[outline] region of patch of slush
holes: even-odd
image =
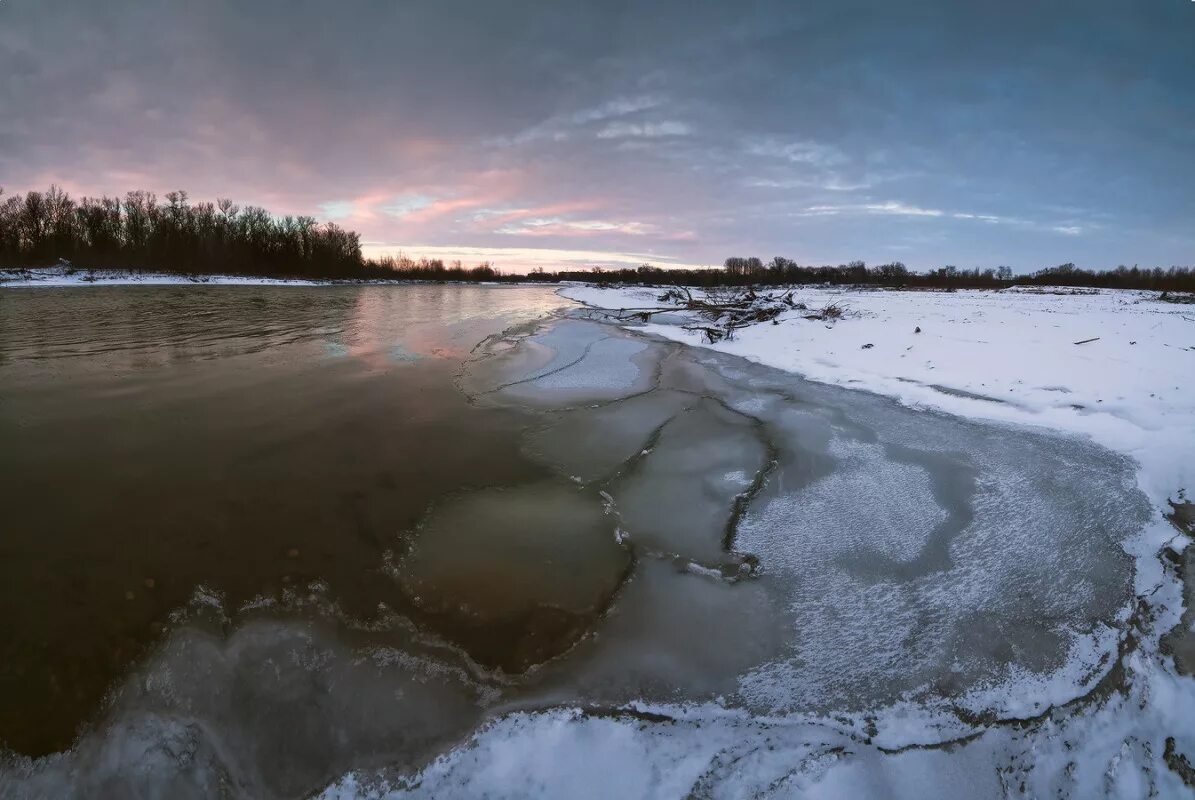
[[[621,391],[633,386],[640,373],[632,358],[646,349],[646,344],[617,338],[607,338],[593,342],[584,361],[583,367],[580,363],[550,372],[532,381],[530,385],[539,391],[551,393],[569,390],[597,394],[606,390]]]

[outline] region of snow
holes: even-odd
[[[811,724],[779,725],[729,712],[711,717],[686,714],[683,710],[667,724],[641,724],[631,716],[620,718],[590,717],[576,709],[562,709],[540,714],[512,714],[477,733],[467,745],[430,765],[417,780],[406,786],[361,775],[349,776],[323,794],[327,800],[361,797],[417,798],[460,797],[524,798],[565,796],[574,798],[763,797],[862,797],[953,798],[962,790],[971,795],[987,794],[998,788],[995,774],[972,771],[966,763],[951,763],[936,753],[912,752],[890,758],[870,751],[848,735]],[[936,774],[936,787],[907,778]]]
[[[120,269],[102,269],[90,270],[59,267],[22,269],[0,268],[0,288],[68,288],[73,287],[142,285],[151,286],[196,285],[283,286],[372,285],[394,285],[395,281],[366,279],[323,280],[208,274],[192,276]],[[494,286],[542,286],[542,283],[520,282],[469,282],[469,285]],[[401,284],[438,283],[443,281],[402,280]]]
[[[96,286],[137,285],[157,286],[162,285],[238,285],[261,286],[308,286],[321,285],[328,282],[310,280],[218,275],[207,275],[192,277],[167,273],[135,272],[124,270],[67,270],[63,268],[20,270],[0,269],[0,288],[28,288],[39,287],[50,288]]]
[[[1195,488],[1195,308],[1158,301],[1155,292],[1112,290],[1027,290],[930,292],[802,288],[794,291],[794,300],[809,307],[781,315],[777,325],[761,324],[736,332],[734,339],[708,346],[701,334],[662,324],[643,325],[643,330],[689,344],[705,346],[819,381],[868,390],[919,408],[932,408],[967,417],[1038,426],[1088,436],[1101,445],[1133,457],[1141,464],[1142,488],[1159,507],[1180,488]],[[594,307],[610,309],[658,307],[658,289],[603,289],[577,285],[564,287],[559,294]],[[832,304],[842,307],[847,315],[837,322],[811,321],[802,316]]]

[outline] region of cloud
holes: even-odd
[[[663,101],[657,97],[645,95],[636,97],[618,97],[596,106],[556,115],[523,130],[511,137],[498,137],[487,141],[493,146],[504,147],[547,141],[565,142],[579,130],[594,123],[635,114],[661,105]]]
[[[339,200],[337,201],[330,201],[318,204],[317,208],[320,214],[325,218],[334,221],[342,220],[351,217],[355,212],[355,207],[352,201]]]
[[[582,125],[587,123],[619,117],[654,108],[662,104],[663,100],[656,96],[645,95],[645,96],[626,98],[617,98],[595,108],[585,109],[571,114],[569,118],[574,125]]]
[[[941,217],[946,213],[937,209],[929,209],[897,202],[887,202],[879,204],[867,204],[863,206],[864,210],[870,213],[887,214],[902,216],[927,217]]]
[[[921,218],[948,218],[957,220],[982,222],[987,224],[1012,226],[1030,230],[1050,232],[1073,236],[1080,235],[1084,230],[1083,226],[1072,224],[1062,224],[1027,220],[1023,218],[926,208],[895,201],[889,201],[881,203],[873,203],[806,206],[795,215],[809,217],[847,215],[876,215]]]
[[[598,139],[608,139],[634,137],[641,138],[651,138],[688,136],[691,132],[690,126],[682,122],[676,121],[634,123],[630,122],[613,122],[596,133]]]
[[[590,199],[580,199],[565,202],[519,207],[485,207],[473,210],[466,220],[482,230],[491,231],[503,226],[523,220],[538,218],[549,218],[569,214],[592,211],[601,205],[601,201]]]
[[[851,160],[835,146],[812,141],[800,141],[784,142],[768,139],[749,141],[745,144],[745,151],[751,155],[778,159],[797,164],[805,164],[818,167],[829,167],[843,165]]]
[[[1010,218],[993,215],[983,214],[976,214],[961,212],[955,212],[950,215],[956,219],[970,219],[999,224],[1000,223],[1017,223],[1023,221]]]
[[[859,213],[913,217],[941,217],[948,213],[938,209],[925,208],[898,202],[891,201],[882,203],[849,204],[837,205],[815,205],[804,208],[802,213],[812,216],[831,216],[841,214]]]
[[[534,218],[524,219],[516,224],[506,225],[495,229],[495,233],[519,236],[592,236],[608,233],[615,233],[633,236],[642,236],[656,231],[655,226],[639,222],[621,222],[596,219],[580,220],[571,220],[556,217],[552,218]]]
[[[778,189],[818,189],[831,192],[852,192],[872,188],[879,180],[872,178],[856,181],[852,181],[833,175],[828,175],[820,179],[802,179],[790,178],[784,179],[762,178],[750,178],[745,181],[746,186],[755,188]]]
[[[433,197],[417,194],[410,194],[397,197],[389,203],[379,208],[382,212],[392,217],[401,218],[428,207],[435,201]]]

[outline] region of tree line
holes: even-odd
[[[862,284],[914,288],[997,288],[1015,284],[1195,291],[1195,271],[1186,267],[1154,268],[1124,267],[1095,271],[1064,264],[1017,277],[1008,266],[986,269],[961,269],[950,265],[918,273],[897,262],[870,267],[860,260],[840,265],[807,266],[779,256],[766,263],[756,257],[729,257],[720,269],[665,269],[646,264],[637,268],[545,271],[537,269],[528,274],[503,274],[486,263],[472,268],[431,258],[415,260],[402,256],[368,260],[362,257],[359,234],[307,216],[274,216],[261,207],[236,205],[227,199],[192,204],[184,191],[169,192],[162,201],[148,191],[131,191],[123,197],[73,198],[55,185],[48,190],[4,197],[0,188],[0,267],[26,268],[68,263],[70,269],[124,269],[198,275],[214,274],[319,279],[374,279],[455,281],[578,281],[707,287],[714,286],[820,284],[857,285]]]
[[[335,277],[361,277],[366,264],[362,262],[359,235],[329,222],[320,224],[310,216],[275,216],[256,206],[239,207],[227,199],[192,204],[184,191],[169,192],[161,202],[152,192],[132,191],[123,197],[86,197],[76,200],[55,185],[48,190],[0,198],[0,266],[33,267],[67,262],[79,268],[104,269],[158,270],[184,274],[220,274],[314,278]]]
[[[825,284],[836,285],[874,285],[898,288],[1004,288],[1012,285],[1150,289],[1162,291],[1195,291],[1195,271],[1188,267],[1146,268],[1120,266],[1111,270],[1084,270],[1071,263],[1045,268],[1028,275],[1015,275],[1011,267],[964,269],[950,265],[917,273],[899,261],[871,267],[861,260],[842,265],[805,266],[787,258],[777,257],[765,264],[759,257],[733,257],[726,260],[722,269],[664,269],[646,264],[637,268],[580,270],[530,273],[526,278],[553,282],[562,280],[613,283],[707,287],[726,286]]]

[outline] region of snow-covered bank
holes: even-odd
[[[1195,487],[1195,309],[1159,301],[1156,293],[1116,291],[965,291],[942,293],[800,288],[793,295],[797,307],[768,322],[735,332],[734,338],[713,343],[680,325],[696,320],[684,313],[663,315],[640,329],[660,336],[729,353],[819,381],[864,389],[896,398],[904,404],[1005,423],[1040,426],[1085,437],[1136,460],[1139,484],[1155,506],[1155,520],[1126,546],[1136,562],[1137,614],[1118,664],[1107,664],[1114,689],[1107,697],[1080,709],[1056,710],[1018,733],[995,727],[964,747],[927,753],[921,767],[900,777],[914,796],[956,795],[964,785],[969,796],[1147,797],[1191,794],[1191,754],[1195,754],[1195,682],[1176,672],[1173,661],[1159,645],[1160,637],[1180,622],[1181,587],[1173,556],[1187,543],[1163,518],[1171,500]],[[559,293],[594,308],[612,310],[658,308],[660,290],[565,286]],[[835,756],[841,768],[826,768],[816,783],[826,797],[850,794],[840,775],[894,769],[896,763],[860,754],[855,759]],[[846,312],[838,321],[808,318],[832,304]],[[952,783],[959,773],[995,776],[995,782]],[[646,747],[629,760],[643,770],[655,769]]]
[[[210,274],[191,276],[177,274],[122,270],[87,270],[56,267],[32,269],[0,269],[0,288],[47,288],[138,285],[153,286],[193,285],[278,286],[386,285],[400,285],[443,282],[426,280],[409,280],[337,279],[318,280]],[[469,285],[500,286],[543,286],[539,283],[503,281],[505,282],[469,282]]]
[[[325,281],[220,275],[189,276],[174,274],[119,270],[70,270],[62,268],[25,270],[0,269],[0,288],[61,287],[135,285],[212,285],[311,286],[329,283]]]
[[[1098,443],[1133,457],[1141,464],[1142,487],[1160,508],[1181,488],[1195,489],[1195,306],[1159,302],[1155,292],[1106,290],[1032,290],[920,292],[803,288],[795,290],[793,300],[808,307],[781,314],[775,324],[760,324],[736,332],[733,339],[709,345],[701,333],[666,324],[646,324],[642,329],[665,337],[726,352],[817,381],[859,388],[890,396],[910,406],[934,408],[962,416],[1034,425],[1091,436]],[[654,289],[611,289],[574,285],[559,290],[561,295],[593,307],[613,310],[662,306]],[[805,319],[812,313],[833,304],[845,311],[837,322]]]

